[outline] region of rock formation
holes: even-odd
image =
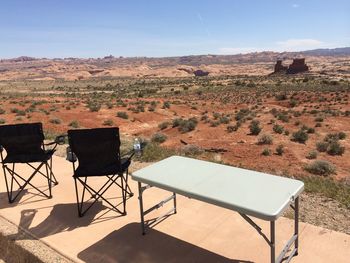
[[[309,70],[309,68],[305,63],[305,58],[301,58],[297,59],[293,59],[293,63],[289,65],[287,72],[287,74],[294,74],[307,71]]]
[[[197,70],[192,73],[197,77],[206,76],[210,75],[209,74],[209,73],[210,72],[201,70]]]
[[[276,65],[275,63],[274,73],[283,72],[285,73],[286,72],[288,68],[287,66],[283,66],[282,64],[282,60],[277,60]]]

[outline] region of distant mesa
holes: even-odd
[[[289,66],[285,66],[282,64],[282,60],[277,60],[277,61],[274,68],[274,73],[278,73],[295,74],[309,71],[309,67],[307,66],[305,62],[305,58],[297,58],[292,60],[294,61]]]

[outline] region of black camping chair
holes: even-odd
[[[126,215],[126,198],[133,196],[128,185],[128,171],[133,153],[125,158],[121,158],[120,153],[120,146],[119,129],[115,127],[111,128],[84,129],[74,130],[68,130],[69,149],[67,147],[67,158],[73,165],[73,176],[75,184],[78,212],[80,218],[99,200],[103,200],[109,205],[111,209],[123,215]],[[123,210],[117,208],[118,204],[114,205],[102,195],[113,185],[118,186],[122,191]],[[97,176],[106,177],[107,180],[100,189],[96,190],[86,182],[88,178]],[[83,208],[85,194],[87,190],[93,200],[85,210]],[[78,181],[83,187],[80,196],[78,189]],[[78,160],[78,167],[74,164]]]
[[[48,198],[52,197],[51,189],[52,184],[57,185],[58,183],[52,171],[52,156],[58,144],[63,144],[65,139],[64,135],[56,137],[55,141],[50,143],[45,144],[42,123],[30,123],[24,124],[4,125],[0,126],[0,145],[1,161],[3,169],[9,202],[13,203],[19,195],[20,195],[27,185],[29,185],[35,189],[41,194]],[[48,189],[49,193],[47,194],[31,183],[31,181],[36,174],[40,174],[46,178],[48,183]],[[24,163],[34,169],[34,171],[27,179],[15,172],[15,164],[19,163]],[[14,196],[14,183],[18,186],[17,192]],[[48,146],[53,146],[53,148],[48,150],[44,148]],[[4,159],[3,150],[4,148],[6,151],[6,156]],[[46,168],[44,172],[39,170],[44,166]],[[33,163],[40,163],[36,168]],[[11,178],[7,175],[8,172]]]

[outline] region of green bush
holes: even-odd
[[[6,112],[4,109],[0,108],[0,115],[7,113]]]
[[[6,123],[5,119],[0,119],[0,124],[5,124]]]
[[[124,119],[128,119],[129,117],[127,113],[125,112],[120,112],[122,111],[118,112],[117,113],[117,117]]]
[[[273,126],[273,130],[275,133],[282,134],[284,130],[284,127],[280,125],[276,124]]]
[[[305,143],[308,139],[308,135],[305,131],[301,129],[301,130],[298,131],[293,133],[292,136],[291,140],[299,143]]]
[[[198,123],[197,119],[194,117],[192,118],[191,118],[187,120],[183,120],[180,124],[178,129],[183,133],[189,132],[193,130],[195,130],[196,127]]]
[[[114,124],[113,120],[109,119],[105,120],[104,121],[102,124],[105,126],[112,126]]]
[[[311,160],[312,159],[316,159],[318,154],[317,151],[313,150],[314,151],[310,151],[307,155],[306,158]]]
[[[331,142],[330,142],[327,149],[327,153],[330,155],[342,155],[345,151],[345,147],[341,146],[339,142],[337,141],[333,141]]]
[[[251,135],[257,135],[261,132],[262,128],[260,126],[260,122],[258,120],[254,120],[250,123],[249,127]]]
[[[158,127],[160,130],[164,130],[165,129],[169,126],[169,122],[163,122],[159,124]]]
[[[266,148],[262,151],[262,155],[267,156],[271,155],[271,153],[270,149]]]
[[[152,136],[151,141],[155,143],[160,143],[160,144],[166,141],[167,140],[167,136],[165,134],[161,133],[156,133]]]
[[[69,126],[73,128],[79,128],[79,124],[78,121],[74,120],[73,121],[69,123]]]
[[[328,148],[329,144],[328,142],[322,141],[321,142],[317,142],[316,145],[316,147],[317,151],[322,152],[326,152]]]
[[[334,165],[327,161],[321,160],[317,160],[305,166],[305,170],[313,174],[318,175],[324,176],[328,176],[335,173],[336,171],[336,169]]]
[[[57,125],[62,123],[62,121],[61,120],[57,118],[53,118],[52,120],[51,118],[49,122],[53,124],[57,124]]]
[[[148,162],[152,162],[159,161],[166,158],[176,154],[176,153],[174,150],[166,148],[161,146],[157,143],[148,143],[144,148],[142,154],[140,158],[141,161]]]
[[[271,145],[273,142],[273,137],[271,135],[267,134],[265,134],[261,135],[258,139],[258,144],[263,145]]]
[[[284,146],[280,144],[280,146],[279,144],[276,148],[276,154],[281,156],[282,154],[283,156],[284,150]]]

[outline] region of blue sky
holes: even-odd
[[[38,57],[101,57],[111,54],[115,56],[168,56],[210,54],[233,54],[264,50],[287,51],[350,46],[350,0],[254,0],[113,0],[69,0],[1,0],[0,5],[0,58],[9,58],[24,55]]]

